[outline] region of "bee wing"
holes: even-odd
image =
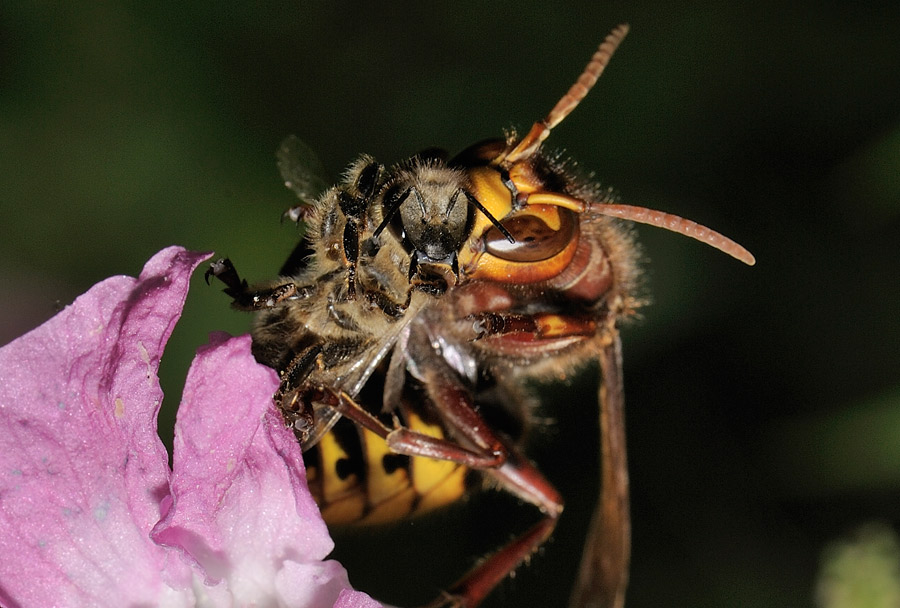
[[[589,606],[605,608],[623,608],[630,556],[630,524],[627,462],[625,438],[621,343],[616,331],[611,343],[602,349],[599,360],[602,376],[599,392],[600,407],[601,491],[592,519],[582,558],[578,580],[570,602],[571,608],[585,608]]]
[[[314,426],[302,444],[302,450],[305,451],[317,444],[321,439],[335,424],[342,417],[335,409],[323,404],[313,404],[315,421]]]
[[[294,135],[289,135],[281,143],[276,153],[277,165],[286,187],[292,190],[302,202],[308,205],[312,205],[320,194],[326,189],[327,185],[321,176],[325,173],[318,157],[308,145]]]
[[[393,323],[388,331],[373,342],[357,362],[332,383],[334,387],[355,398],[387,354],[392,351],[401,335],[406,336],[409,324],[420,312],[427,300],[423,298],[413,298],[404,316]],[[315,426],[303,443],[303,450],[311,448],[331,429],[341,416],[334,408],[323,404],[314,404]],[[398,404],[388,402],[389,399],[399,399],[399,390],[388,391],[385,395],[382,411],[390,411]],[[396,376],[398,370],[394,358],[399,363],[405,364],[403,357],[393,357],[390,365],[395,368],[392,375]],[[405,368],[400,367],[400,373]]]

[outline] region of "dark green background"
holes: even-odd
[[[277,220],[293,198],[279,181],[272,153],[285,134],[296,133],[320,154],[330,180],[360,151],[389,163],[433,144],[455,151],[513,125],[525,129],[551,107],[613,24],[628,20],[633,30],[592,95],[550,138],[630,202],[678,213],[718,229],[752,249],[760,263],[750,269],[690,240],[653,229],[638,229],[648,257],[647,285],[655,300],[640,322],[624,330],[635,545],[630,606],[813,606],[815,576],[823,546],[870,519],[900,524],[900,10],[899,4],[746,2],[677,4],[570,2],[323,3],[12,2],[0,6],[0,344],[32,328],[94,283],[113,274],[136,274],[154,252],[172,243],[228,255],[251,280],[271,277],[294,244],[295,230]],[[495,605],[560,606],[573,576],[582,524],[594,489],[594,436],[583,429],[594,418],[578,388],[556,411],[561,427],[537,455],[570,502],[556,540],[496,596]],[[416,551],[416,571],[400,565],[376,576],[351,563],[351,580],[366,588],[419,587],[419,601],[459,574],[485,546],[445,551],[446,537],[466,539],[467,512],[525,511],[490,495],[459,508],[426,534],[416,549],[404,532],[385,534],[380,542]],[[226,296],[203,284],[199,273],[163,363],[164,437],[169,437],[178,394],[193,351],[211,330],[245,331],[250,319],[228,309]],[[359,558],[385,564],[377,536]]]

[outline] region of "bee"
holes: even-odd
[[[622,220],[653,225],[697,239],[751,265],[754,257],[737,243],[703,226],[670,214],[618,203],[611,192],[575,175],[566,162],[542,149],[548,134],[585,98],[629,29],[621,24],[606,37],[574,85],[530,132],[475,144],[454,157],[431,149],[389,167],[364,154],[351,164],[339,183],[317,196],[315,183],[301,167],[310,153],[295,137],[285,141],[278,154],[283,177],[301,201],[285,215],[308,226],[304,238],[276,280],[250,287],[226,258],[213,263],[207,274],[223,280],[236,308],[257,313],[252,333],[255,358],[280,372],[281,383],[273,399],[304,448],[310,487],[328,523],[379,523],[416,515],[454,502],[466,492],[471,476],[479,476],[539,509],[542,519],[484,560],[429,605],[474,607],[551,536],[563,508],[563,498],[522,451],[530,428],[532,399],[524,387],[530,382],[551,380],[593,361],[599,362],[601,488],[570,606],[622,607],[631,553],[619,325],[637,310],[638,252],[631,232]]]

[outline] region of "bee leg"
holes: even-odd
[[[359,257],[359,246],[360,234],[358,221],[348,216],[343,238],[343,244],[344,254],[348,262],[347,273],[347,298],[350,300],[356,300],[356,273]]]
[[[417,432],[401,426],[391,431],[386,438],[387,445],[394,453],[452,461],[474,469],[488,469],[500,466],[507,460],[507,452],[503,448],[491,449],[485,452],[468,449],[454,442]]]
[[[251,290],[246,280],[241,280],[229,258],[223,258],[211,264],[204,277],[208,284],[210,276],[214,276],[226,285],[225,293],[233,298],[232,306],[240,310],[255,311],[274,307],[282,301],[295,295],[297,290],[293,283],[287,283],[275,287],[258,290]]]
[[[346,219],[346,223],[343,235],[343,245],[344,255],[347,261],[348,281],[347,297],[351,300],[356,299],[356,273],[360,252],[360,239],[363,225],[368,209],[381,186],[380,177],[383,168],[379,163],[372,162],[365,165],[360,171],[354,183],[354,188],[359,194],[353,195],[344,190],[338,191],[338,204]]]
[[[315,423],[314,409],[311,400],[308,395],[308,388],[303,384],[316,365],[318,357],[322,350],[321,345],[315,344],[297,354],[282,374],[282,380],[278,390],[274,396],[274,400],[281,410],[287,426],[294,431],[301,443],[305,442]]]
[[[227,286],[226,293],[232,296],[232,291],[236,293],[248,288],[246,281],[240,279],[230,259],[226,258],[222,258],[210,264],[204,275],[204,279],[209,286],[209,276],[213,276],[223,282]]]
[[[282,222],[287,221],[297,224],[308,219],[313,215],[314,205],[306,203],[300,203],[289,208],[282,213],[281,220]]]
[[[541,474],[538,470],[516,451],[510,450],[507,460],[501,467],[484,472],[503,488],[523,500],[535,505],[543,512],[544,516],[540,521],[481,562],[426,608],[475,608],[500,583],[531,556],[552,535],[563,508],[563,501],[557,491]]]
[[[326,403],[337,410],[340,414],[366,429],[383,438],[394,453],[452,461],[474,469],[489,469],[499,467],[506,461],[507,451],[501,442],[491,434],[488,447],[471,449],[460,445],[453,441],[428,435],[400,426],[393,428],[388,427],[358,404],[346,393],[323,389],[308,397],[313,401]],[[482,428],[487,429],[486,423],[478,416]]]
[[[595,319],[590,317],[581,318],[573,315],[564,316],[548,313],[525,315],[510,313],[492,313],[469,315],[472,322],[473,340],[478,340],[486,337],[513,334],[531,334],[535,340],[557,339],[576,336],[591,336],[597,333],[597,324]]]
[[[512,446],[500,444],[507,458],[498,468],[480,468],[484,474],[494,480],[502,488],[524,501],[535,506],[545,515],[539,522],[480,563],[427,608],[451,607],[473,608],[482,602],[491,590],[533,554],[550,536],[563,509],[563,501],[559,493],[533,465]],[[453,436],[461,436],[474,445],[485,446],[499,440],[478,414],[471,394],[456,377],[440,367],[445,364],[439,359],[431,359],[420,371],[427,390],[448,429]]]
[[[583,554],[577,584],[568,604],[572,608],[599,606],[606,608],[620,608],[624,605],[630,555],[629,483],[626,458],[621,343],[617,333],[609,343],[600,349],[599,361],[602,379],[599,392],[600,408],[601,491],[590,526]]]

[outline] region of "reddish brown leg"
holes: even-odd
[[[448,460],[482,471],[510,493],[536,506],[545,516],[539,522],[483,561],[432,603],[429,608],[449,607],[472,608],[477,607],[493,589],[542,545],[551,536],[563,507],[562,499],[556,490],[527,459],[511,446],[504,444],[478,413],[471,393],[443,358],[435,352],[424,334],[415,334],[410,343],[410,356],[414,358],[415,375],[424,385],[450,439],[435,438],[403,427],[389,428],[345,393],[327,388],[306,388],[301,399],[310,403],[323,403],[364,428],[384,438],[392,451],[413,456]]]
[[[406,455],[452,461],[474,469],[488,469],[498,467],[506,461],[507,453],[501,442],[488,431],[485,436],[492,448],[488,449],[475,448],[469,449],[449,440],[431,436],[402,427],[390,428],[355,402],[349,395],[329,389],[317,390],[307,393],[305,400],[327,403],[343,416],[384,439],[393,452]],[[487,430],[487,424],[478,416],[480,427]]]
[[[430,604],[426,608],[473,608],[479,605],[490,592],[539,548],[551,536],[563,507],[562,499],[556,490],[540,473],[535,467],[517,453],[511,451],[508,460],[498,469],[484,472],[515,496],[537,506],[545,515],[543,519],[481,562],[440,597]]]
[[[564,317],[552,314],[544,314],[524,315],[512,313],[484,313],[469,316],[474,322],[474,340],[511,334],[529,334],[536,340],[574,336],[593,336],[596,332],[596,321],[590,317],[584,318],[572,315]]]
[[[599,358],[602,374],[600,393],[601,494],[591,524],[585,546],[577,584],[570,601],[569,608],[620,608],[624,606],[630,556],[630,529],[628,478],[625,441],[621,349],[619,338],[615,333],[610,343],[601,349]]]
[[[497,469],[483,469],[483,473],[493,479],[505,490],[538,508],[545,515],[542,520],[483,561],[432,603],[427,608],[451,607],[462,608],[475,608],[501,582],[541,546],[551,536],[563,507],[563,501],[558,492],[534,466],[514,448],[507,445],[505,449],[507,456],[506,461]],[[488,445],[498,439],[478,415],[470,392],[461,386],[457,376],[440,367],[444,360],[437,359],[421,372],[428,392],[450,433],[476,445]]]
[[[545,516],[539,522],[483,561],[432,603],[427,608],[475,608],[501,582],[541,546],[552,534],[563,507],[562,499],[556,490],[527,459],[514,449],[504,445],[475,410],[470,394],[455,382],[451,375],[435,370],[427,375],[426,385],[448,429],[476,447],[470,449],[452,441],[428,436],[402,427],[391,429],[345,394],[330,390],[310,390],[303,398],[329,405],[342,415],[385,439],[393,451],[417,457],[427,457],[454,461],[470,468],[482,470],[503,488],[521,499],[536,506]]]

